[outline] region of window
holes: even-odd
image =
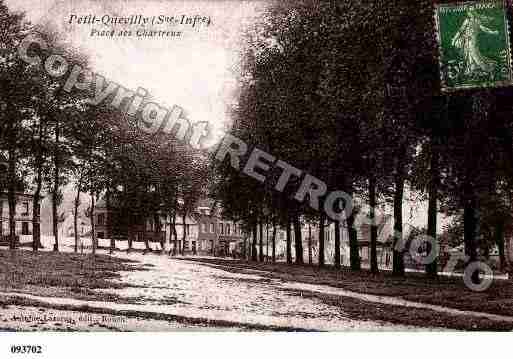
[[[220,223],[220,233],[223,234],[224,234],[224,228],[223,223]]]
[[[27,216],[29,215],[29,204],[28,202],[23,202],[22,204],[23,208],[23,212],[22,215]]]
[[[98,214],[97,220],[97,224],[100,225],[104,225],[105,219],[105,214],[103,213],[99,213],[101,214]]]
[[[215,231],[214,223],[210,223],[210,232],[212,233],[216,232]]]
[[[190,235],[190,224],[186,224],[186,235]]]
[[[203,233],[207,233],[207,225],[206,223],[202,223],[202,231]]]
[[[229,235],[230,235],[230,224],[226,224],[226,234]]]
[[[30,234],[29,229],[29,222],[22,222],[22,235],[28,235]]]

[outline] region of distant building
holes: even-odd
[[[199,231],[197,222],[193,215],[187,215],[185,218],[185,224],[184,226],[182,215],[177,215],[175,224],[177,239],[177,251],[182,248],[184,254],[190,254],[195,255],[199,254],[198,241],[198,235]],[[166,239],[170,244],[171,250],[175,247],[172,227],[172,222],[170,218],[167,218],[165,224],[164,230]],[[184,232],[185,230],[185,240],[183,240]]]
[[[129,215],[123,212],[116,201],[111,202],[111,209],[110,213],[108,212],[105,199],[102,198],[96,203],[94,211],[94,229],[96,238],[101,239],[109,238],[108,231],[108,221],[110,216],[111,223],[112,237],[117,240],[128,240],[129,236],[133,241],[138,242],[143,241],[146,239],[150,242],[161,242],[167,239],[166,230],[166,224],[169,222],[167,217],[158,213],[151,217],[147,217],[145,222],[143,216]]]
[[[233,254],[239,242],[243,241],[243,236],[242,229],[239,224],[230,220],[226,219],[221,216],[221,210],[217,204],[212,199],[203,199],[198,202],[194,215],[198,223],[199,229],[198,239],[199,253],[206,255],[214,255],[227,256]]]
[[[79,216],[77,219],[77,231],[79,237],[90,236],[91,234],[91,226],[90,219],[84,216]],[[61,225],[63,235],[66,237],[74,237],[74,216],[75,215],[71,214],[66,217],[64,221]]]
[[[222,218],[220,209],[216,206],[213,200],[207,199],[198,200],[195,210],[185,217],[185,224],[181,214],[177,214],[175,221],[175,226],[177,238],[177,250],[182,249],[184,254],[199,255],[229,255],[233,253],[236,247],[236,243],[242,240],[242,229],[232,221]],[[127,215],[122,213],[116,203],[111,204],[112,210],[108,213],[105,200],[101,198],[95,206],[94,225],[95,236],[99,239],[108,238],[108,230],[107,226],[108,216],[111,215],[112,236],[117,240],[128,240],[129,234],[134,242],[143,242],[146,238],[149,242],[166,243],[173,249],[175,244],[173,232],[173,219],[161,213],[155,214],[146,218],[134,216],[131,224]]]
[[[32,226],[33,202],[34,198],[33,194],[27,193],[23,191],[23,181],[19,178],[14,178],[16,192],[15,193],[15,202],[16,202],[14,219],[15,225],[15,235],[20,239],[24,239],[23,236],[30,236],[26,239],[32,240],[32,236],[33,230]],[[4,243],[8,241],[10,233],[9,211],[8,192],[0,192],[0,243]],[[0,154],[0,171],[3,176],[7,173],[8,161],[4,155]]]
[[[15,220],[15,232],[17,236],[31,236],[33,231],[32,224],[33,195],[28,193],[18,192],[16,194],[16,208],[14,220]],[[3,240],[10,235],[9,220],[9,207],[7,193],[0,193],[0,238]]]
[[[215,255],[216,249],[219,243],[219,221],[213,209],[215,205],[214,201],[207,199],[199,200],[195,215],[198,225],[198,245],[199,253],[205,255]]]

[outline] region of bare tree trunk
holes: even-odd
[[[109,252],[111,254],[114,252],[116,243],[115,240],[113,230],[113,215],[111,205],[111,194],[110,187],[111,186],[107,185],[105,199],[106,197],[106,219],[105,217],[106,225],[106,233],[107,239],[108,237],[110,241]]]
[[[428,223],[427,234],[432,240],[430,245],[435,245],[437,248],[429,248],[428,252],[436,251],[437,255],[432,262],[426,265],[426,274],[431,277],[436,277],[438,273],[438,258],[437,223],[437,201],[438,191],[439,171],[438,164],[439,160],[438,145],[433,133],[431,139],[430,181],[429,186],[428,216]]]
[[[15,152],[14,145],[11,144],[8,153],[8,195],[9,217],[9,249],[16,249],[15,214],[16,216],[16,161],[17,161]]]
[[[41,202],[40,193],[40,189],[38,192],[37,188],[34,196],[32,225],[33,229],[33,250],[36,251],[41,247],[41,240],[40,219],[41,207],[40,200]]]
[[[309,265],[312,265],[313,260],[312,255],[312,236],[311,225],[309,222],[308,227],[309,234],[308,241],[308,251],[309,261]]]
[[[375,214],[376,200],[376,183],[375,178],[372,174],[369,178],[369,194],[370,216],[371,220],[370,235],[370,268],[372,273],[378,273],[377,246],[378,232],[377,234],[376,212]]]
[[[128,231],[127,235],[128,239],[128,247],[127,252],[129,252],[131,251],[133,247],[134,234],[134,227],[133,222],[135,219],[132,213],[130,216],[130,222],[127,229]]]
[[[324,249],[325,235],[324,231],[325,227],[326,215],[322,212],[321,211],[319,222],[319,244],[318,263],[319,267],[324,267],[325,263]]]
[[[42,172],[43,160],[41,155],[38,155],[37,161],[36,188],[34,195],[33,208],[32,222],[33,236],[33,250],[36,251],[41,247],[41,229],[40,224],[41,202],[41,194],[43,182],[42,176]],[[41,148],[38,149],[41,151]]]
[[[302,237],[301,226],[300,217],[299,213],[295,213],[293,219],[295,246],[295,250],[296,258],[295,263],[298,264],[304,264],[304,258],[302,241]]]
[[[350,265],[351,269],[357,271],[361,269],[361,261],[359,251],[359,247],[358,243],[357,232],[354,227],[355,215],[354,211],[352,211],[347,218],[346,223],[347,221],[347,229],[349,241],[350,253]],[[353,198],[353,184],[349,183],[348,189],[347,193],[348,193],[352,202]]]
[[[162,226],[160,213],[156,212],[154,215],[156,239],[157,239],[160,245],[161,254],[165,252],[165,227],[163,232],[162,227]]]
[[[74,201],[74,242],[75,240],[74,247],[74,253],[78,253],[79,238],[78,229],[78,218],[80,202],[81,184],[82,179],[80,178],[77,185],[75,198]]]
[[[257,255],[257,223],[255,219],[255,224],[254,222],[252,233],[253,231],[253,239],[251,249],[251,260],[255,262],[256,262],[258,258]]]
[[[174,246],[173,231],[172,226],[173,226],[172,222],[173,220],[173,216],[171,212],[168,212],[167,216],[169,217],[169,222],[170,220],[169,227],[169,248],[168,255],[172,255],[173,251],[172,247]]]
[[[186,240],[187,233],[186,232],[187,227],[186,226],[186,211],[184,210],[182,215],[183,225],[183,229],[182,244],[180,250],[181,255],[184,255],[184,248]]]
[[[262,262],[264,261],[263,242],[263,224],[261,219],[259,222],[259,261]]]
[[[143,239],[145,246],[145,251],[151,251],[151,247],[150,249],[147,233],[147,223],[148,217],[147,219],[146,213],[143,219],[143,226],[142,233]]]
[[[74,211],[73,213],[74,219],[73,217],[74,224],[73,222],[74,228],[74,253],[78,253],[79,238],[78,229],[78,214],[77,209],[78,211],[78,207],[75,203],[74,207]]]
[[[135,221],[135,217],[134,213],[130,210],[129,215],[128,213],[129,221],[127,227],[128,248],[127,251],[128,253],[132,250],[134,237],[135,233],[134,226]]]
[[[288,214],[287,213],[286,226],[286,260],[288,264],[292,264],[291,244],[291,227],[290,218]]]
[[[154,215],[155,226],[156,232],[159,238],[160,242],[160,243],[162,254],[165,250],[165,234],[162,230],[162,225],[161,221],[160,214],[156,212]]]
[[[479,216],[478,213],[477,200],[471,190],[470,185],[466,185],[466,194],[467,194],[464,206],[464,237],[465,253],[468,257],[468,264],[477,261],[478,257],[477,249],[478,227]],[[472,275],[471,279],[474,284],[480,284],[479,275],[479,271],[476,270]]]
[[[350,214],[347,219],[347,228],[349,240],[350,250],[350,265],[351,269],[357,271],[361,269],[361,258],[360,258],[358,242],[356,229],[354,227],[354,214]]]
[[[348,214],[346,213],[347,218],[346,219],[347,231],[349,242],[349,246],[350,266],[351,270],[358,271],[361,269],[361,260],[359,250],[359,246],[357,232],[354,227],[355,217],[355,211],[353,210]],[[349,199],[352,203],[353,201],[354,184],[352,178],[347,178],[346,183],[346,192],[349,196]]]
[[[274,217],[273,219],[273,225],[272,244],[272,263],[275,263],[276,259],[276,236],[277,228]]]
[[[97,243],[95,229],[95,210],[94,212],[95,204],[95,197],[94,191],[90,191],[91,203],[91,209],[90,213],[91,219],[90,218],[91,223],[92,253],[94,256],[96,253],[97,247]]]
[[[173,213],[172,218],[172,231],[174,238],[174,243],[172,253],[173,257],[177,255],[178,239],[176,227],[176,209]]]
[[[244,234],[243,243],[242,254],[242,258],[243,260],[247,260],[247,239],[245,235]]]
[[[341,269],[340,254],[341,237],[340,232],[340,221],[336,220],[334,223],[335,236],[334,247],[334,267],[337,269]]]
[[[58,207],[60,199],[59,196],[59,178],[60,172],[59,151],[60,131],[60,127],[58,119],[56,119],[55,132],[55,140],[56,140],[54,152],[54,174],[53,178],[52,201],[52,218],[54,241],[54,245],[53,250],[58,252],[59,248],[58,227]]]
[[[265,262],[268,262],[269,260],[269,222],[267,218],[266,223],[266,251]]]
[[[404,188],[404,164],[400,158],[397,168],[397,173],[395,177],[394,208],[394,236],[393,259],[393,274],[396,275],[403,276],[405,271],[404,264],[404,256],[403,258],[404,250],[403,228],[402,207]]]

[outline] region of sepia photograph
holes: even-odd
[[[192,335],[181,344],[193,348],[202,337],[213,342],[202,349],[236,345],[247,350],[266,333],[283,333],[297,342],[313,343],[319,332],[338,333],[334,340],[352,341],[352,334],[365,333],[355,352],[380,335],[384,346],[390,333],[406,334],[420,340],[418,346],[458,333],[468,335],[467,348],[482,337],[476,332],[511,332],[513,328],[513,75],[511,49],[512,0],[418,0],[370,1],[271,0],[0,0],[0,332],[4,333],[0,358],[61,358],[44,345],[46,339],[89,333],[80,350],[84,354],[115,332],[136,347],[149,338],[159,342],[176,341],[183,334]]]

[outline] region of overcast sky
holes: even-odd
[[[255,18],[265,5],[264,1],[199,1],[183,0],[179,1],[139,0],[111,0],[107,1],[89,0],[5,0],[10,9],[25,11],[31,23],[50,24],[62,34],[64,40],[89,56],[94,69],[106,77],[128,88],[144,87],[161,103],[168,106],[179,105],[189,113],[192,122],[208,121],[219,128],[225,122],[229,120],[226,115],[226,104],[233,102],[236,88],[236,67],[239,55],[241,29],[254,22]],[[109,29],[101,25],[97,26],[69,24],[70,14],[101,16],[105,14],[116,16],[142,15],[147,16],[169,15],[170,16],[193,15],[209,16],[212,21],[208,27],[158,26],[157,30],[176,30],[183,31],[183,36],[179,38],[130,38],[90,37],[92,27],[100,29]],[[125,25],[121,28],[130,28],[134,30],[138,28]]]

